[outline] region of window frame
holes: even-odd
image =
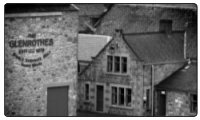
[[[128,97],[130,97],[130,105],[131,107],[132,101],[132,90],[133,89],[129,88],[124,89],[126,90],[125,94],[126,93],[125,97],[126,97],[125,101],[126,100],[125,102],[126,106],[129,106],[129,105],[126,104],[129,104],[128,98],[129,99]],[[128,94],[128,90],[130,90],[131,91],[130,95]]]
[[[128,57],[127,55],[120,55],[122,56],[117,55],[113,55],[107,54],[107,58],[106,56],[107,60],[106,58],[106,70],[105,70],[107,74],[123,75],[127,75],[129,73],[128,66],[128,60],[129,62]],[[119,57],[119,71],[116,72],[115,70],[116,66],[115,67],[116,62],[115,64],[115,58],[118,57]],[[123,69],[122,63],[123,64],[122,62],[123,58],[126,58],[126,63],[124,63],[126,66],[126,72],[123,72],[122,68]],[[111,56],[112,56],[112,69],[110,72],[108,69],[109,66],[108,65],[110,64],[109,59],[108,57]]]
[[[90,99],[90,84],[89,83],[85,83],[84,86],[85,90],[84,88],[84,99],[85,101],[89,101]],[[88,85],[88,94],[86,90],[86,88],[87,90],[86,85]],[[88,100],[87,98],[88,95]]]
[[[113,72],[114,66],[113,64],[114,62],[113,61],[114,61],[114,56],[111,55],[107,55],[107,65],[106,65],[106,71],[109,73]],[[109,70],[109,65],[111,65],[111,70]],[[112,59],[110,62],[109,57],[111,57]],[[110,63],[111,62],[111,63]]]
[[[198,97],[197,99],[197,94],[191,94],[190,94],[189,98],[190,96],[190,112],[193,113],[197,113],[198,105],[197,101]],[[194,110],[194,105],[196,102],[196,110]],[[196,95],[196,100],[195,100],[192,98]]]
[[[119,102],[118,105],[121,106],[125,106],[125,99],[126,95],[125,92],[125,88],[121,87],[118,87],[119,91],[119,95],[118,93],[119,99],[118,98]],[[123,89],[123,94],[122,92]]]
[[[128,62],[127,57],[122,56],[121,59],[121,64],[120,62],[121,66],[121,72],[122,74],[126,74],[128,69],[127,70],[128,65],[126,64],[128,63],[127,60]],[[126,72],[123,71],[124,65],[125,63],[126,67]],[[124,58],[126,58],[126,63],[124,62],[123,61]]]
[[[117,105],[118,103],[118,88],[114,86],[112,86],[111,89],[111,104],[113,105]],[[116,103],[113,103],[113,96],[115,97],[116,101]],[[114,96],[113,93],[113,88],[116,88],[116,93],[114,93]]]
[[[151,109],[151,89],[149,88],[147,88],[145,92],[146,92],[146,109],[149,110]]]
[[[115,56],[113,57],[114,59],[114,67],[113,65],[114,69],[114,73],[121,73],[121,57],[119,56]],[[117,57],[118,59],[120,61],[117,61]],[[118,69],[117,70],[117,68],[118,68]]]
[[[111,106],[115,107],[124,108],[132,108],[133,105],[132,104],[133,96],[132,95],[133,91],[131,87],[130,86],[118,85],[111,85],[110,89],[111,91]],[[117,88],[117,103],[115,104],[113,104],[113,97],[112,88]],[[123,88],[124,90],[123,96],[124,102],[124,104],[122,105],[120,105],[120,88]],[[131,94],[130,97],[131,95],[130,105],[128,105],[127,100],[127,90],[130,89],[131,90]]]

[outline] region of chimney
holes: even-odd
[[[165,20],[160,20],[160,24],[159,29],[160,32],[164,32],[168,34],[170,34],[172,31],[172,20],[168,20],[164,19]]]

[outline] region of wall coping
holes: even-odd
[[[60,16],[64,14],[61,12],[43,12],[37,13],[39,12],[35,13],[19,13],[5,14],[4,16],[5,18],[20,17],[34,17],[49,16]]]

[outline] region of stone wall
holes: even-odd
[[[103,112],[108,112],[113,114],[130,115],[137,116],[141,116],[144,114],[145,110],[143,103],[143,97],[145,96],[147,88],[151,90],[151,82],[152,76],[151,69],[151,65],[143,65],[143,63],[139,62],[137,58],[130,49],[124,42],[120,36],[121,35],[116,34],[111,42],[106,47],[97,57],[88,68],[80,76],[80,84],[85,84],[85,82],[89,82],[91,87],[92,87],[90,93],[92,99],[89,101],[92,104],[90,110],[92,110],[97,111],[95,110],[96,100],[95,96],[96,92],[95,90],[96,88],[96,84],[100,83],[104,85],[105,86],[104,90],[105,95],[104,99],[105,103],[105,111]],[[111,74],[106,72],[107,57],[110,53],[109,52],[109,46],[116,43],[118,44],[118,49],[113,53],[111,54],[116,55],[123,56],[127,56],[128,60],[128,74],[124,75],[116,74]],[[111,85],[118,85],[118,86],[122,85],[127,86],[132,88],[132,108],[130,109],[117,107],[113,107],[111,104],[111,90],[110,92]],[[182,67],[183,63],[167,63],[165,64],[158,64],[154,65],[155,73],[154,72],[155,78],[154,82],[155,86],[157,84],[169,76],[175,71]],[[81,99],[82,98],[84,98],[84,85],[80,86],[82,87],[80,92],[81,96],[79,101],[80,105],[83,105],[82,107],[84,110],[84,102],[83,104],[84,99]],[[123,114],[127,112],[123,111],[131,111],[126,114]],[[150,97],[151,99],[151,94]]]
[[[158,64],[154,65],[154,86],[158,84],[162,81],[166,79],[169,76],[182,67],[185,64],[182,62],[178,63],[174,63]],[[146,90],[148,89],[150,90],[149,93],[150,91],[149,99],[150,97],[149,102],[149,106],[151,109],[152,101],[151,103],[152,99],[151,101],[152,94],[151,96],[152,90],[152,86],[151,88],[152,80],[152,72],[151,65],[145,65],[144,68],[144,89],[143,93],[147,98],[146,94]],[[146,107],[145,105],[144,107]]]
[[[5,34],[5,58],[4,62],[5,68],[5,81],[4,79],[5,87],[5,116],[46,116],[47,110],[47,90],[48,86],[61,85],[69,85],[69,92],[68,115],[72,116],[76,115],[76,100],[77,66],[77,43],[78,21],[78,17],[77,12],[69,12],[62,12],[62,15],[52,16],[32,16],[18,17],[17,15],[14,17],[5,17],[5,22],[4,26]],[[31,40],[34,39],[52,39],[54,44],[50,46],[22,47],[11,48],[8,43],[12,40]],[[33,59],[41,56],[40,64],[31,67],[23,64],[31,64],[35,61],[29,62],[25,62],[21,59]],[[44,52],[32,53],[25,53],[19,54],[19,49],[30,49],[30,48],[34,50],[40,48],[44,48]]]
[[[197,58],[197,13],[195,10],[187,9],[169,8],[153,7],[141,6],[115,5],[104,17],[101,22],[101,23],[97,28],[97,34],[110,35],[111,37],[114,33],[116,28],[117,29],[123,29],[124,33],[135,33],[154,32],[158,32],[159,30],[159,21],[162,19],[172,20],[172,30],[187,30],[188,35],[187,36],[187,57],[193,57]],[[187,25],[187,29],[185,29],[186,27]]]
[[[108,113],[125,115],[140,116],[142,115],[142,109],[143,101],[142,103],[143,89],[143,76],[142,65],[132,53],[132,52],[129,48],[124,42],[121,37],[120,34],[116,34],[113,41],[99,54],[88,68],[80,76],[79,83],[79,87],[81,88],[79,92],[79,102],[79,108],[83,110],[89,109],[95,112],[96,110],[96,85],[100,84],[104,86],[104,112]],[[118,47],[112,55],[125,56],[127,56],[128,60],[128,71],[126,75],[119,74],[115,74],[107,73],[106,71],[107,59],[107,55],[110,54],[109,49],[109,45],[117,43]],[[126,108],[114,107],[111,104],[111,85],[119,86],[123,86],[132,88],[132,107],[127,109]],[[84,102],[84,84],[87,82],[91,83],[90,84],[90,100],[86,102]],[[86,108],[84,104],[90,104],[92,108]]]
[[[182,92],[172,91],[167,91],[166,100],[167,101],[166,106],[166,116],[194,116],[197,114],[195,113],[191,113],[190,110],[190,97],[189,93]]]

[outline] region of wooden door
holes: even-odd
[[[47,116],[68,116],[68,86],[64,86],[60,87],[49,87],[47,90]]]
[[[104,103],[103,99],[104,101],[104,87],[100,85],[97,85],[97,89],[95,90],[97,90],[96,97],[97,95],[96,100],[96,110],[102,112],[103,112],[103,107]]]

